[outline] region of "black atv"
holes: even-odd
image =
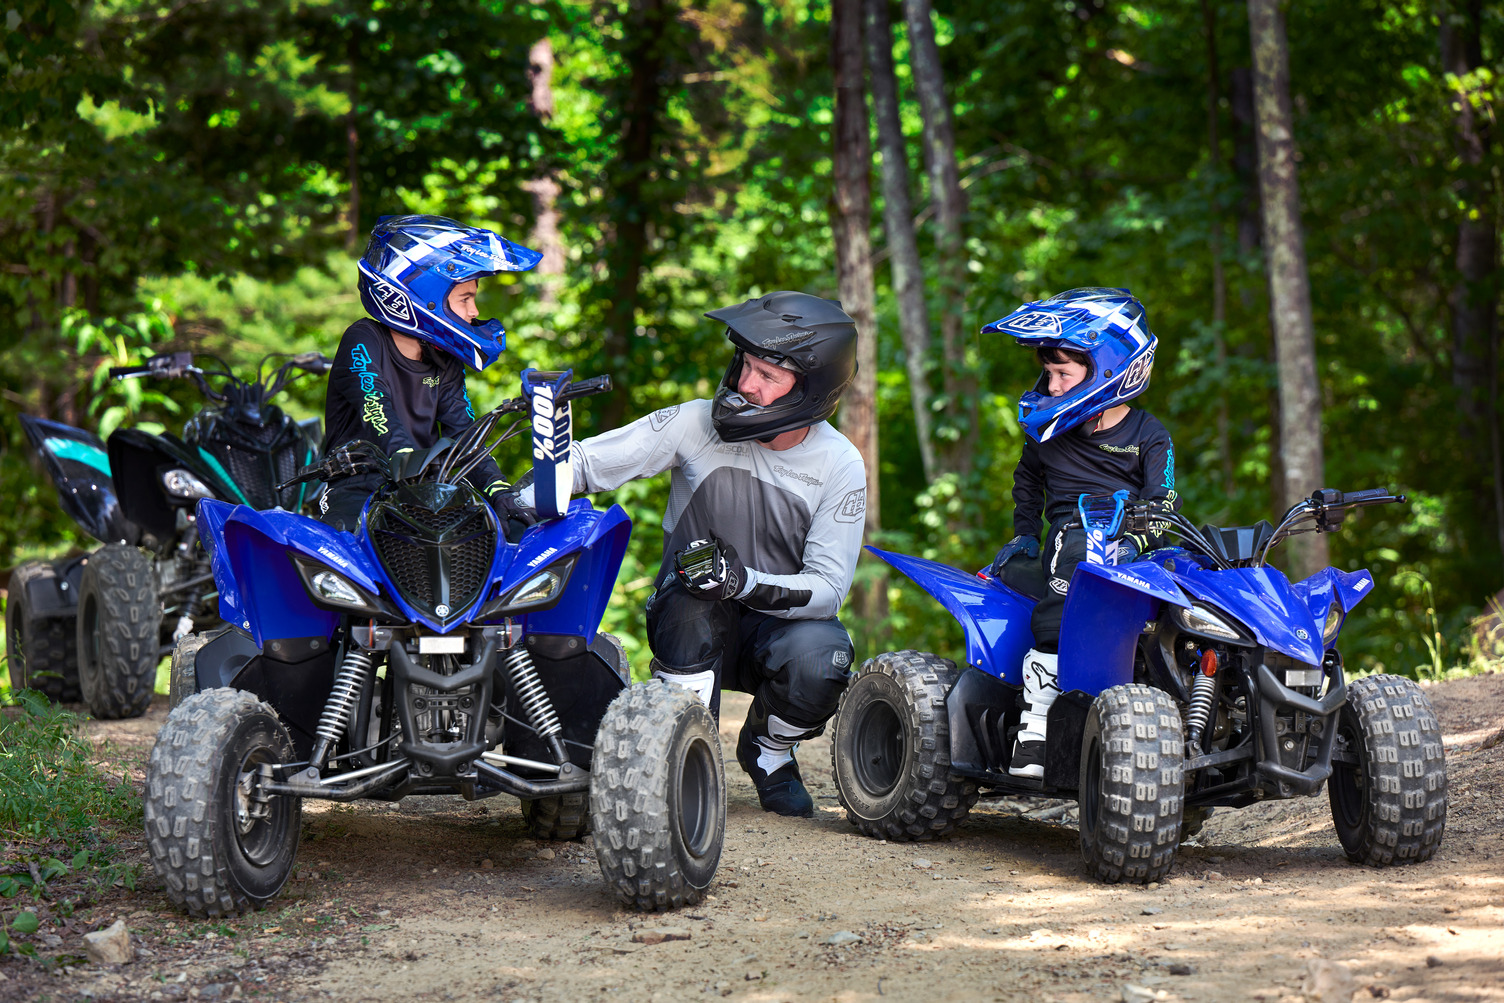
[[[307,484],[280,491],[277,486],[317,456],[318,420],[299,423],[268,401],[301,375],[327,373],[332,361],[318,353],[266,355],[257,366],[255,380],[242,380],[221,360],[209,356],[219,368],[197,368],[190,352],[156,356],[139,365],[111,368],[111,378],[192,379],[210,403],[186,422],[181,436],[120,428],[104,444],[94,433],[23,414],[20,421],[56,486],[63,510],[104,546],[88,554],[55,562],[26,562],[12,573],[6,617],[8,662],[12,689],[33,688],[60,702],[82,699],[97,718],[140,716],[150,703],[157,663],[179,637],[217,624],[209,560],[199,543],[194,508],[200,498],[216,498],[260,508],[299,508],[315,496]],[[286,359],[270,376],[262,374],[269,361]]]

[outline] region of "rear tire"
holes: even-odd
[[[6,611],[6,655],[12,692],[28,688],[41,692],[53,702],[73,702],[80,699],[74,618],[70,617],[37,617],[29,602],[26,585],[36,578],[55,576],[56,572],[52,565],[33,561],[18,566],[11,574]]]
[[[622,903],[642,911],[672,909],[700,902],[718,867],[725,835],[725,785],[723,760],[716,723],[708,709],[690,690],[660,680],[627,687],[609,706],[598,729],[593,758],[590,801],[597,859],[604,878]]]
[[[81,576],[77,636],[79,681],[84,701],[95,718],[112,719],[141,716],[150,704],[159,656],[159,629],[162,617],[156,572],[151,559],[140,549],[124,544],[108,544],[90,556]]]
[[[207,633],[192,633],[184,636],[175,643],[171,659],[169,690],[169,710],[174,709],[188,697],[198,692],[196,672],[196,658],[199,650],[212,639]]]
[[[1170,870],[1180,839],[1184,785],[1184,734],[1180,711],[1168,693],[1139,683],[1111,687],[1096,698],[1087,715],[1082,745],[1079,790],[1079,832],[1083,859],[1094,877],[1108,883],[1158,881]]]
[[[909,650],[882,654],[866,661],[842,695],[833,723],[832,768],[840,801],[849,819],[864,835],[896,841],[928,841],[951,833],[979,798],[977,784],[951,773],[947,697],[958,676],[953,663],[936,655]]]
[[[539,840],[560,841],[577,840],[590,831],[589,798],[585,792],[521,800],[522,813],[531,837]]]
[[[1349,682],[1346,701],[1337,716],[1337,749],[1357,758],[1357,764],[1335,763],[1328,789],[1336,831],[1347,857],[1355,863],[1379,867],[1430,860],[1442,842],[1448,802],[1446,765],[1439,722],[1428,698],[1414,681],[1391,675],[1376,675]]]
[[[234,916],[265,905],[277,895],[292,872],[300,836],[301,799],[275,795],[263,809],[249,798],[250,782],[261,763],[292,763],[294,750],[288,731],[272,709],[252,694],[228,688],[216,688],[189,696],[171,712],[155,743],[149,760],[144,811],[146,836],[154,868],[164,882],[168,897],[194,917]],[[252,813],[264,810],[264,818]]]

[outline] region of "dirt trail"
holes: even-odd
[[[411,798],[398,805],[307,806],[298,877],[270,909],[231,923],[195,923],[172,911],[150,870],[141,888],[75,916],[56,951],[82,954],[76,934],[124,916],[148,953],[112,972],[85,965],[49,975],[32,962],[0,960],[0,999],[263,999],[561,1001],[586,1000],[1118,1000],[1299,1001],[1309,959],[1343,962],[1356,976],[1356,1000],[1504,1000],[1504,745],[1480,748],[1504,723],[1504,677],[1485,676],[1428,687],[1446,733],[1451,796],[1448,832],[1437,860],[1415,867],[1373,871],[1346,863],[1333,833],[1325,797],[1218,812],[1158,887],[1106,887],[1085,880],[1070,821],[1021,817],[1015,805],[982,802],[953,839],[927,844],[886,844],[859,837],[835,802],[826,741],[808,742],[799,755],[818,802],[814,820],[790,820],[764,814],[740,769],[729,766],[728,837],[721,869],[706,903],[676,914],[644,916],[619,910],[606,892],[588,844],[542,844],[528,840],[514,799]],[[140,763],[164,714],[158,707],[143,721],[89,726],[114,742],[121,761]],[[730,751],[746,699],[727,693],[723,745]],[[686,938],[645,945],[661,929]]]

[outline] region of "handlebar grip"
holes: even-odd
[[[1376,504],[1387,502],[1395,498],[1386,489],[1370,489],[1343,493],[1343,504],[1355,505]]]
[[[612,379],[608,374],[587,379],[572,382],[562,396],[566,399],[572,399],[612,391]]]

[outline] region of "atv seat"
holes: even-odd
[[[1035,601],[1043,599],[1049,591],[1042,560],[1037,558],[1033,559],[1020,555],[1004,565],[999,580],[1004,584],[1023,595]]]

